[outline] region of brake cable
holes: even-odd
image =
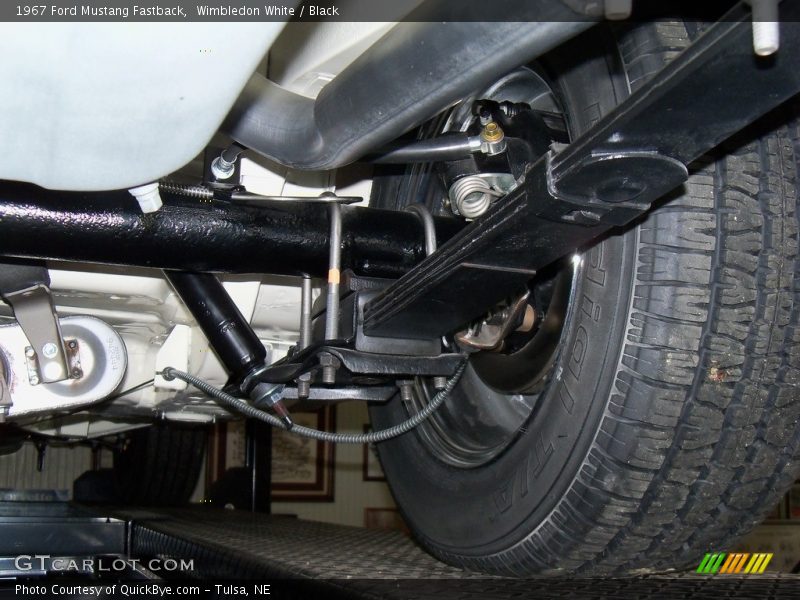
[[[193,375],[168,367],[159,373],[167,381],[179,379],[206,393],[223,405],[241,413],[246,416],[263,421],[273,426],[301,436],[325,442],[356,444],[365,444],[382,442],[399,436],[417,427],[432,415],[446,400],[461,377],[467,365],[466,360],[461,363],[445,385],[421,411],[395,426],[382,430],[359,434],[347,434],[327,432],[295,424],[289,429],[285,423],[268,412],[258,409],[247,402],[228,393]]]

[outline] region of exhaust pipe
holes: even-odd
[[[325,87],[315,100],[288,91],[258,74],[252,77],[221,128],[235,140],[267,158],[289,167],[302,170],[328,170],[348,164],[391,141],[461,99],[489,84],[512,69],[530,61],[591,26],[595,21],[572,10],[558,0],[500,0],[490,5],[484,2],[458,3],[458,15],[444,13],[417,15],[427,22],[400,22]],[[500,17],[516,22],[493,22],[484,20]],[[465,6],[481,13],[470,14]],[[437,2],[435,7],[441,8],[447,2]]]

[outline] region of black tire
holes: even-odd
[[[726,550],[737,537],[759,522],[799,475],[800,407],[797,390],[800,307],[796,173],[799,129],[787,119],[771,116],[772,123],[744,134],[697,168],[685,188],[636,226],[588,250],[577,273],[558,357],[549,381],[513,440],[487,463],[464,469],[442,459],[426,440],[424,428],[378,446],[380,457],[396,502],[416,537],[427,550],[448,563],[490,573],[520,576],[563,573],[618,574],[645,568],[667,570],[692,565],[705,551]],[[659,23],[639,26],[619,35],[619,44],[584,60],[568,57],[557,64],[556,86],[573,134],[584,131],[690,42],[684,24]],[[397,398],[385,406],[371,408],[374,429],[379,430],[405,419],[408,411]],[[602,47],[592,33],[567,49]],[[385,206],[397,201],[382,188],[384,196],[375,200]],[[464,399],[454,392],[450,408],[455,411]]]
[[[128,505],[151,506],[176,506],[188,503],[195,488],[202,468],[207,442],[207,428],[177,423],[159,423],[149,427],[134,430],[127,434],[123,449],[114,454],[114,469],[116,494],[120,502]]]

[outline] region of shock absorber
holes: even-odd
[[[248,322],[241,313],[220,282],[213,274],[175,271],[164,271],[166,277],[195,319],[224,366],[229,372],[234,383],[255,402],[269,405],[288,427],[292,427],[292,420],[281,399],[280,387],[260,381],[258,376],[266,366],[266,350]]]

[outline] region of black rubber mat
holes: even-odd
[[[628,598],[643,599],[720,598],[800,598],[800,575],[768,574],[757,576],[706,576],[693,573],[668,573],[617,579],[582,579],[554,578],[523,580],[492,578],[454,568],[437,561],[399,532],[378,531],[233,511],[189,509],[151,513],[122,511],[134,524],[131,531],[131,548],[133,556],[193,559],[195,569],[192,576],[205,579],[239,581],[251,579],[273,581],[271,597],[404,598],[420,600],[510,598]]]
[[[272,517],[239,511],[187,510],[165,512],[166,519],[145,520],[135,519],[132,550],[135,555],[157,552],[169,536],[193,541],[217,552],[224,552],[234,549],[240,562],[269,568],[276,574],[291,577],[310,577],[331,579],[366,578],[459,578],[476,576],[444,564],[431,557],[400,532],[373,530],[300,520],[289,517]],[[214,572],[215,577],[226,573]]]

